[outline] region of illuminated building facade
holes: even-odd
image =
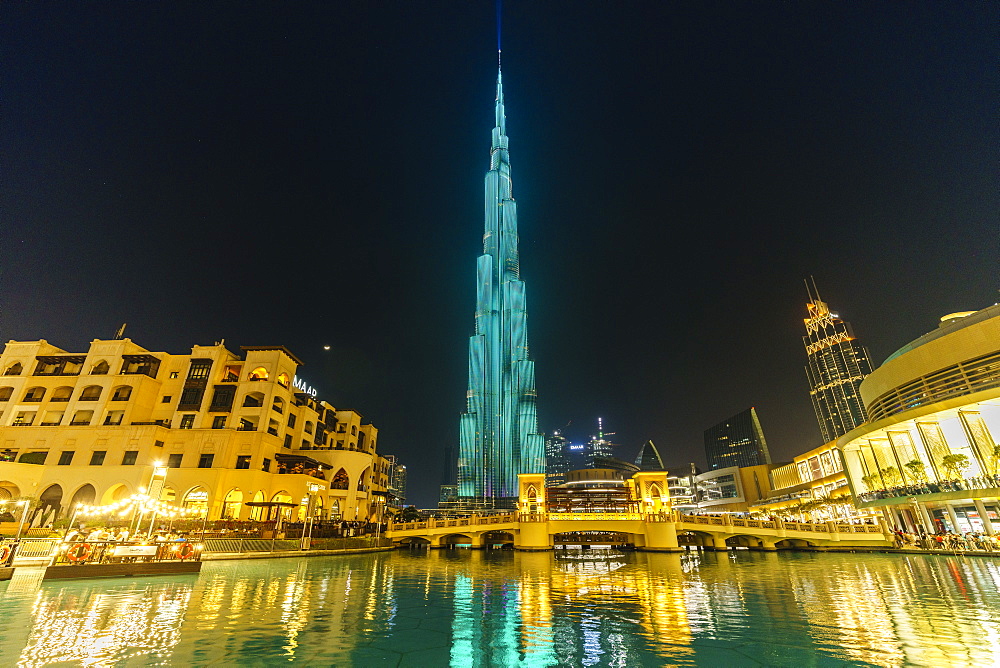
[[[0,499],[26,497],[39,498],[41,515],[56,518],[77,504],[108,505],[149,487],[154,468],[167,468],[160,495],[161,501],[202,511],[210,519],[260,519],[261,509],[245,505],[252,501],[283,501],[300,505],[287,514],[301,517],[311,495],[317,519],[378,519],[384,509],[387,462],[375,452],[378,430],[353,410],[338,410],[315,396],[316,392],[296,376],[302,363],[284,347],[244,347],[238,356],[222,345],[194,346],[189,355],[148,351],[128,339],[94,340],[86,352],[70,353],[44,341],[8,342],[0,358]]]
[[[641,471],[659,471],[666,470],[658,450],[653,442],[649,439],[642,447],[636,458],[635,463]]]
[[[837,313],[831,312],[827,304],[820,299],[814,283],[807,305],[809,317],[804,320],[806,331],[803,341],[807,354],[808,363],[805,369],[809,384],[811,399],[824,442],[833,441],[864,422],[866,418],[859,391],[860,383],[872,370],[869,356],[865,348],[859,344],[853,334],[850,324],[840,319]]]
[[[572,445],[569,440],[565,438],[560,430],[556,430],[553,434],[545,439],[546,466],[545,471],[547,488],[566,482],[566,474],[574,468],[570,451]]]
[[[732,467],[746,467],[771,464],[771,459],[759,420],[754,407],[752,407],[717,424],[704,432],[705,451],[709,469],[713,470]]]
[[[940,531],[1000,533],[1000,304],[979,311],[955,313],[941,319],[940,327],[899,349],[861,383],[860,390],[869,421],[838,439],[850,485],[859,507],[883,510],[890,525],[909,531],[934,533]]]
[[[474,333],[469,342],[469,376],[466,411],[461,415],[458,472],[459,497],[471,507],[512,507],[518,494],[518,473],[543,473],[545,464],[543,438],[537,428],[534,363],[529,356],[526,320],[525,286],[519,275],[518,240],[516,205],[511,193],[511,172],[505,123],[502,79],[498,71],[495,107],[495,126],[492,133],[490,168],[485,177],[485,216],[484,251],[477,261],[477,290]]]

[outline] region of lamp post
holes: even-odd
[[[158,461],[153,463],[153,469],[150,482],[151,498],[153,504],[153,508],[147,534],[152,534],[156,516],[157,504],[159,503],[162,489],[165,485],[165,479],[167,474],[168,468],[162,465],[162,462]],[[160,483],[158,487],[156,484],[158,478]]]
[[[19,501],[14,505],[22,505],[23,507],[22,513],[18,529],[15,540],[19,540],[21,536],[26,519],[27,512],[30,505],[29,499],[23,499]]]
[[[301,540],[300,547],[303,550],[308,550],[311,546],[315,509],[315,495],[320,491],[321,487],[318,483],[307,483],[308,496],[307,513],[307,525],[308,531],[303,533]]]

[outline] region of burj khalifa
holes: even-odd
[[[534,362],[529,357],[525,287],[519,272],[517,214],[512,192],[511,172],[505,123],[502,77],[498,70],[490,168],[485,177],[485,221],[483,254],[477,259],[477,286],[475,312],[475,332],[469,341],[469,355],[467,405],[460,421],[460,445],[458,463],[458,493],[462,504],[472,508],[499,508],[512,507],[518,494],[518,473],[544,473],[544,442],[537,426]]]

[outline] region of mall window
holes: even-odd
[[[110,366],[107,361],[102,360],[96,364],[92,367],[91,375],[108,375],[110,368]]]
[[[169,373],[169,379],[175,379],[179,378],[179,372],[175,371]]]
[[[124,414],[124,410],[118,410],[116,411],[109,411],[103,423],[106,426],[117,426],[121,425],[123,420]]]
[[[36,415],[36,411],[20,411],[15,417],[12,426],[29,426],[33,424]]]
[[[194,414],[183,414],[180,419],[179,429],[192,429],[194,424],[195,416]]]
[[[201,405],[204,393],[204,388],[185,388],[182,392],[179,402],[179,408],[183,410],[200,410]]]
[[[79,398],[82,401],[95,401],[100,398],[103,388],[100,386],[92,385],[84,388]]]
[[[7,401],[11,398],[12,394],[14,388],[10,386],[6,386],[4,387],[0,387],[0,401]]]
[[[271,460],[267,458],[264,458],[263,461],[261,470],[265,472],[270,472]]]
[[[192,380],[203,380],[208,378],[212,365],[212,360],[208,359],[199,359],[191,361],[187,379]]]
[[[225,428],[226,424],[227,416],[221,415],[213,417],[212,429],[221,429]]]
[[[234,402],[236,388],[231,386],[216,386],[212,398],[209,411],[230,411]]]
[[[248,374],[248,380],[253,381],[265,381],[268,379],[269,375],[267,371],[264,367],[257,367]]]
[[[132,391],[132,386],[121,386],[116,388],[115,389],[111,401],[126,401],[130,398]]]
[[[161,403],[170,403],[172,399],[172,395],[164,395],[162,399]]]
[[[24,402],[41,402],[45,393],[45,387],[32,387],[27,390],[23,399]]]
[[[291,449],[292,439],[292,435],[290,434],[286,434],[284,438],[283,447],[286,448]]]
[[[238,382],[242,366],[229,365],[225,369],[223,376],[222,381],[227,383],[232,382]]]
[[[182,464],[183,457],[183,453],[176,453],[168,456],[167,465],[168,468],[180,468]]]
[[[137,461],[138,451],[125,451],[122,461],[122,466],[128,466],[135,465],[136,461]]]
[[[257,431],[257,417],[240,417],[240,424],[238,428],[239,431]]]
[[[239,455],[236,459],[235,469],[250,469],[251,457],[250,455]]]
[[[6,369],[4,375],[9,376],[13,376],[22,374],[23,366],[19,362],[12,365]]]
[[[94,451],[91,458],[90,463],[91,466],[98,466],[103,465],[107,452],[105,451]]]
[[[288,388],[290,383],[289,382],[289,377],[287,373],[283,372],[277,376],[277,383],[283,387]]]
[[[287,426],[290,428],[294,428],[296,423],[296,415],[292,413],[288,414]]]
[[[202,454],[199,459],[198,468],[211,468],[213,463],[214,458],[214,454]]]
[[[73,459],[74,453],[73,451],[63,451],[61,454],[57,465],[64,466],[71,465]]]

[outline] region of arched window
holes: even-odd
[[[243,404],[244,407],[262,407],[264,399],[264,394],[260,392],[251,392],[245,396]]]
[[[232,489],[227,495],[223,503],[222,519],[239,519],[240,512],[243,504],[243,493],[238,489]]]
[[[314,426],[313,422],[309,421],[306,421],[303,428],[306,433],[313,434],[314,432]]]
[[[267,371],[264,367],[257,367],[249,373],[248,380],[253,381],[265,381],[268,379],[269,375]]]
[[[126,401],[130,398],[132,391],[132,386],[120,386],[114,389],[113,395],[110,401]]]
[[[92,484],[85,484],[79,488],[73,496],[70,505],[71,509],[78,504],[89,505],[93,505],[96,499],[96,490]]]
[[[23,400],[25,402],[41,402],[45,393],[45,388],[43,387],[37,386],[29,388],[25,393]]]
[[[94,401],[100,399],[103,387],[96,385],[92,385],[84,388],[79,398],[80,401]]]
[[[39,497],[39,512],[41,516],[41,525],[43,526],[49,522],[58,518],[62,505],[63,490],[61,486],[57,484],[53,484],[44,490]]]
[[[62,386],[54,389],[50,398],[50,401],[57,402],[68,402],[70,399],[72,394],[73,388],[68,386]]]
[[[202,517],[206,516],[208,512],[208,501],[209,497],[208,492],[204,487],[195,487],[186,494],[182,503],[183,507],[197,510]]]
[[[6,369],[4,375],[9,376],[21,375],[23,368],[21,363],[17,362]]]
[[[91,375],[108,375],[110,367],[107,361],[102,360],[96,364],[92,367]]]
[[[0,401],[7,401],[11,398],[12,394],[14,388],[10,386],[0,387]]]
[[[277,383],[283,387],[288,388],[290,384],[288,373],[282,372],[277,377]]]
[[[331,489],[345,490],[349,489],[349,477],[345,469],[341,468],[334,476],[330,486]]]
[[[370,473],[370,469],[371,468],[367,469],[360,475],[358,480],[357,491],[367,491],[367,486],[366,488],[365,482]]]
[[[249,519],[255,521],[261,521],[264,516],[264,509],[259,506],[251,506],[250,516]],[[256,503],[264,502],[265,498],[262,492],[259,491],[254,494],[252,501]]]
[[[272,408],[275,411],[279,413],[283,413],[284,407],[284,400],[280,397],[275,396],[273,399]]]

